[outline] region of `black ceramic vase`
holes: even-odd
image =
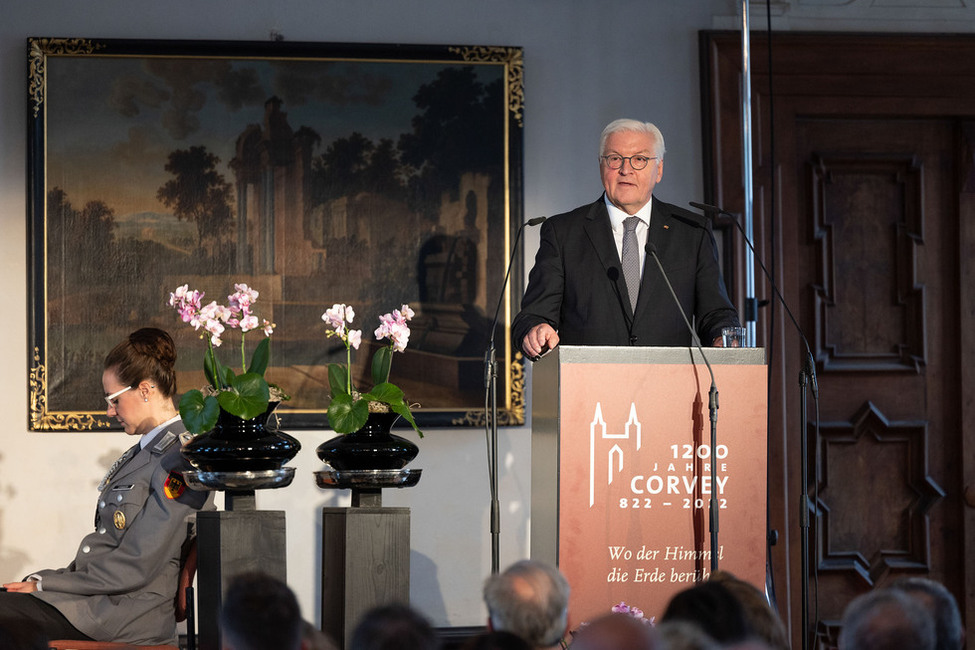
[[[418,455],[418,446],[410,440],[391,433],[391,428],[399,416],[395,412],[377,413],[370,412],[363,428],[354,432],[337,436],[319,445],[317,449],[317,456],[335,470],[394,470],[403,468]]]
[[[268,418],[279,403],[271,402],[264,414],[245,420],[221,410],[216,424],[211,431],[199,435],[183,447],[182,453],[196,469],[205,472],[235,472],[277,470],[297,454],[301,446],[298,440],[283,432],[270,430],[266,427]]]

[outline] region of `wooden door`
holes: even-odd
[[[782,540],[770,552],[777,604],[791,628],[794,647],[833,647],[843,610],[853,597],[906,575],[922,575],[943,582],[958,600],[970,631],[975,615],[971,594],[975,575],[968,551],[974,518],[966,502],[966,486],[973,485],[972,367],[975,291],[971,259],[975,250],[969,117],[975,116],[974,42],[966,38],[775,34],[773,40],[771,103],[766,40],[752,37],[755,132],[755,232],[760,256],[776,259],[774,276],[813,351],[819,388],[818,406],[810,395],[807,422],[809,484],[802,490],[798,378],[802,356],[799,336],[780,308],[761,310],[758,342],[772,348],[769,443],[770,526]],[[711,201],[733,211],[741,211],[740,128],[736,108],[740,71],[740,42],[737,34],[703,34],[702,60],[706,83],[705,120]],[[802,504],[809,503],[808,640],[802,645]],[[821,422],[818,436],[814,425],[817,406]],[[743,287],[733,283],[740,304]]]

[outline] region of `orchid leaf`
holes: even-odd
[[[374,353],[372,363],[372,367],[371,371],[373,384],[377,385],[388,382],[391,367],[393,351],[390,346],[384,346]]]
[[[179,404],[179,410],[183,423],[189,432],[195,434],[200,434],[210,430],[216,425],[220,410],[220,406],[216,397],[212,396],[204,396],[200,390],[191,390],[183,395]]]
[[[261,375],[248,372],[233,378],[230,386],[231,390],[221,392],[217,398],[221,408],[231,414],[246,420],[251,419],[265,412],[269,402],[269,395],[268,384]]]
[[[353,400],[351,396],[343,392],[333,394],[327,413],[329,424],[336,433],[343,434],[351,433],[361,428],[365,423],[368,417],[368,402],[363,399]]]
[[[222,379],[222,383],[221,388],[225,388],[232,387],[234,383],[236,377],[235,373],[231,367],[227,366],[220,366],[220,376]]]
[[[387,382],[376,384],[367,395],[363,395],[363,399],[378,401],[391,405],[394,403],[402,403],[404,396],[403,391],[395,385]]]
[[[348,395],[347,387],[348,383],[348,372],[346,366],[336,363],[328,364],[328,376],[331,395],[334,397],[343,394]]]
[[[264,376],[269,363],[270,349],[270,338],[264,337],[257,346],[252,356],[250,365],[247,369],[248,372]]]
[[[408,405],[405,402],[401,401],[396,404],[390,404],[391,409],[398,414],[410,424],[419,436],[421,438],[425,437],[423,433],[418,427],[413,417]]]
[[[223,382],[224,376],[223,368],[212,349],[204,355],[204,373],[207,380],[215,389],[219,389],[227,385]]]

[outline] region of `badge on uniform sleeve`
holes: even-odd
[[[164,484],[164,492],[168,499],[176,499],[182,495],[186,488],[185,482],[181,474],[175,471],[171,471]]]
[[[121,530],[125,529],[126,521],[124,513],[120,510],[116,510],[113,517],[114,521],[114,525],[116,529]]]

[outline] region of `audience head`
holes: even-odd
[[[349,650],[437,650],[441,644],[429,622],[421,615],[407,605],[399,604],[390,604],[376,607],[366,612],[357,625],[353,633]]]
[[[490,627],[494,630],[511,632],[518,635],[537,648],[557,646],[567,630],[569,590],[568,582],[559,570],[545,563],[533,560],[522,560],[510,566],[502,573],[490,576],[485,582],[483,596],[488,610]]]
[[[570,646],[572,650],[655,650],[661,646],[654,628],[646,619],[639,619],[623,613],[611,613],[600,617],[579,628],[575,633]]]
[[[662,617],[662,621],[683,621],[696,624],[716,641],[723,645],[744,641],[754,634],[748,623],[742,605],[724,586],[717,582],[704,582],[675,594],[669,603]]]
[[[301,650],[338,650],[338,648],[328,635],[307,621],[303,621],[301,628]]]
[[[663,646],[667,650],[718,650],[722,647],[703,631],[698,625],[684,621],[665,621],[656,626],[656,631]]]
[[[474,637],[464,644],[463,650],[532,650],[532,646],[525,640],[521,637],[513,633],[504,631],[496,631],[492,630],[478,635]]]
[[[857,597],[847,606],[843,616],[838,645],[839,650],[899,650],[906,647],[915,650],[934,650],[936,642],[935,626],[932,618],[919,603],[899,589],[878,589]]]
[[[303,621],[295,595],[287,585],[278,579],[259,572],[251,572],[238,575],[231,580],[227,588],[219,618],[224,650],[298,650],[301,646]]]
[[[744,641],[722,646],[721,647],[727,650],[775,650],[764,641],[756,637],[753,637]]]
[[[964,630],[959,609],[955,598],[944,585],[933,580],[921,577],[905,577],[895,581],[891,586],[905,592],[920,603],[928,612],[935,624],[937,650],[961,650],[964,640]]]
[[[709,580],[723,586],[741,604],[745,618],[752,632],[756,637],[775,650],[790,650],[791,646],[785,626],[778,614],[769,604],[765,594],[752,584],[739,579],[729,572],[723,571],[714,571]]]

